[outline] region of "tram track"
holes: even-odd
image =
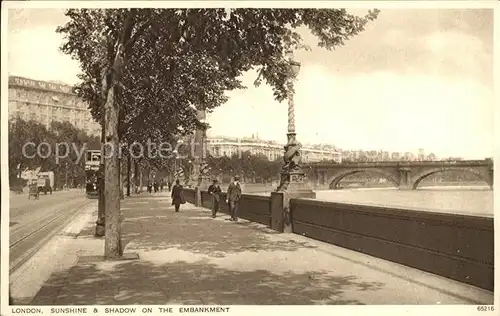
[[[46,214],[35,218],[22,224],[11,232],[11,237],[9,243],[10,262],[9,273],[11,274],[29,259],[52,238],[61,232],[61,230],[73,220],[79,214],[81,210],[91,205],[93,202],[85,199],[79,199],[69,203],[65,203],[49,210],[49,211],[44,210]]]

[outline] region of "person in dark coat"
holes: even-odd
[[[231,220],[236,222],[238,220],[237,213],[239,205],[239,202],[241,198],[241,188],[239,182],[239,176],[235,176],[233,181],[229,186],[227,192],[227,198],[226,202],[229,204]]]
[[[163,190],[163,188],[165,184],[163,178],[160,182],[160,192],[164,191]]]
[[[175,212],[179,212],[180,206],[181,204],[185,204],[185,201],[183,195],[183,188],[181,184],[180,186],[180,181],[178,180],[176,180],[176,184],[173,186],[171,195],[172,201],[172,205],[176,206],[175,207]]]
[[[152,186],[150,182],[148,182],[147,187],[147,189],[148,193],[152,193]]]
[[[156,193],[158,192],[158,185],[157,181],[154,181],[153,186],[155,194]]]
[[[212,217],[215,218],[220,206],[220,196],[222,191],[216,179],[213,179],[213,184],[209,186],[208,191],[209,194],[212,195]]]

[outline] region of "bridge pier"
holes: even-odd
[[[315,188],[319,188],[320,184],[320,171],[316,170],[315,173],[316,178],[315,181]]]
[[[488,171],[489,179],[490,180],[488,184],[489,184],[491,190],[495,189],[494,188],[494,173],[493,169],[489,169]]]
[[[410,173],[411,175],[411,169],[409,168],[400,168],[399,170],[400,176],[400,180],[398,188],[401,190],[411,190],[413,189],[413,185],[411,182],[411,178]]]

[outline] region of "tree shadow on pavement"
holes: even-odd
[[[254,252],[279,250],[284,251],[295,251],[300,249],[317,248],[307,243],[273,237],[268,228],[248,222],[236,223],[225,220],[221,218],[214,219],[210,217],[211,213],[202,211],[187,204],[182,206],[180,213],[175,213],[167,203],[160,201],[150,201],[148,205],[137,205],[133,207],[129,204],[122,212],[124,219],[122,226],[122,244],[126,251],[149,250],[160,250],[172,248],[179,248],[196,253],[219,256],[223,253],[234,253],[248,251]]]
[[[355,276],[332,276],[325,273],[299,273],[273,274],[265,270],[243,271],[230,270],[221,268],[204,260],[189,263],[182,261],[159,265],[149,261],[135,261],[107,262],[80,264],[64,272],[53,274],[32,301],[30,305],[119,305],[142,304],[158,305],[163,304],[196,304],[239,305],[244,304],[269,305],[273,304],[308,305],[316,304],[335,305],[363,304],[359,301],[342,298],[344,291],[376,291],[384,285],[378,282],[360,282]]]

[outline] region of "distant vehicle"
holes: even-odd
[[[36,180],[31,180],[28,186],[29,189],[28,194],[28,199],[31,199],[32,196],[35,199],[39,199],[39,194],[40,192],[38,186],[38,181]]]
[[[100,166],[101,156],[101,150],[87,150],[86,155],[85,167],[86,183],[86,194],[88,198],[93,199],[98,198],[98,171]]]
[[[49,193],[52,194],[52,192],[54,184],[54,173],[51,171],[47,172],[40,172],[37,174],[38,190],[39,192],[43,192],[45,194]]]

